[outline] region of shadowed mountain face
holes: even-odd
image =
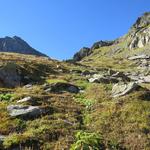
[[[33,48],[27,43],[19,37],[15,36],[11,38],[12,37],[7,37],[7,36],[4,38],[0,38],[0,52],[11,52],[24,54],[28,54],[40,56],[46,56],[46,55],[41,53]]]

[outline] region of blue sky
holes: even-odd
[[[84,46],[90,47],[94,42],[101,40],[109,40],[114,39],[121,36],[125,34],[138,17],[146,11],[150,11],[150,0],[0,0],[0,37],[8,36],[12,36],[16,35],[19,36],[29,43],[33,47],[38,50],[48,55],[53,58],[60,59],[64,59],[72,57],[74,53]]]

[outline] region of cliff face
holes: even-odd
[[[31,47],[28,43],[21,39],[20,37],[15,36],[11,38],[11,37],[0,38],[0,52],[12,52],[24,54],[28,54],[40,56],[47,56],[45,55]]]

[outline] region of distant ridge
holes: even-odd
[[[46,55],[38,51],[33,48],[26,42],[24,40],[17,36],[11,37],[5,36],[7,37],[1,38],[0,39],[0,52],[11,52],[23,54],[27,54],[39,56],[45,56],[46,58]]]

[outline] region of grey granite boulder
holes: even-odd
[[[7,108],[8,111],[11,117],[36,117],[40,115],[41,115],[42,111],[38,106],[30,106],[16,105],[9,105]]]
[[[130,93],[131,92],[139,88],[140,87],[137,83],[133,82],[131,82],[126,84],[124,83],[119,83],[114,85],[112,89],[112,96],[115,97],[123,96]]]

